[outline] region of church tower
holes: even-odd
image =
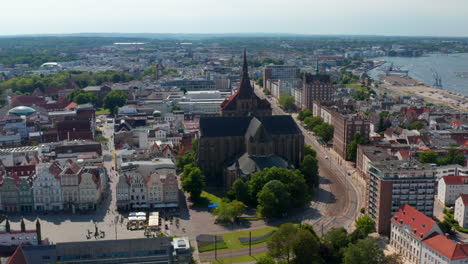
[[[254,89],[251,84],[248,71],[248,67],[246,54],[246,50],[244,48],[243,64],[241,78],[239,86],[235,94],[234,94],[228,99],[224,101],[221,105],[221,116],[272,116],[272,111],[270,103],[265,99],[261,99],[255,94]]]

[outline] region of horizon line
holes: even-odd
[[[396,35],[388,34],[390,35],[382,34],[321,34],[299,33],[270,32],[233,32],[217,33],[213,32],[209,33],[179,33],[173,32],[169,33],[153,32],[140,32],[136,33],[128,32],[74,32],[72,33],[37,33],[15,34],[0,34],[0,38],[28,37],[34,37],[32,36],[41,37],[59,36],[88,35],[103,35],[107,34],[114,35],[191,35],[195,36],[200,35],[212,36],[221,35],[256,35],[285,36],[315,37],[396,37],[419,38],[468,38],[468,35],[462,36],[453,36],[447,35],[443,36],[425,35]],[[125,38],[130,36],[119,36]]]

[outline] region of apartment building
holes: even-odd
[[[365,116],[357,114],[342,114],[336,111],[332,113],[332,117],[334,129],[333,144],[333,148],[338,155],[345,159],[347,155],[347,148],[351,141],[353,141],[356,133],[360,133],[363,138],[365,142],[369,141],[370,129],[370,122]]]
[[[336,86],[333,84],[329,75],[317,74],[319,75],[305,75],[303,79],[302,88],[302,102],[301,109],[311,109],[312,111],[313,105],[313,101],[316,100],[320,102],[328,102],[332,100],[332,96]]]
[[[299,67],[295,66],[277,65],[269,65],[264,68],[263,73],[263,87],[267,89],[270,89],[268,82],[270,80],[292,79],[296,79],[300,78],[300,71]]]
[[[434,199],[433,199],[435,188],[435,177],[433,168],[429,165],[414,161],[388,160],[384,161],[378,161],[370,163],[367,172],[369,177],[366,189],[366,194],[367,210],[369,214],[376,222],[376,228],[379,233],[390,234],[390,224],[389,220],[394,213],[397,212],[401,205],[406,204],[413,206],[428,216],[432,216]]]
[[[454,214],[454,219],[458,221],[459,225],[464,228],[468,228],[468,194],[462,194],[456,199],[455,203]]]
[[[455,204],[455,200],[462,194],[468,194],[468,176],[443,176],[438,182],[438,189],[437,198],[441,203],[451,205]]]

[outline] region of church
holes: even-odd
[[[197,160],[198,165],[204,173],[208,185],[223,186],[227,191],[237,178],[249,179],[250,175],[257,171],[274,166],[288,168],[298,168],[303,157],[304,141],[304,136],[293,119],[290,115],[272,115],[272,109],[270,103],[265,99],[259,98],[255,93],[250,81],[245,49],[244,51],[243,65],[240,86],[235,93],[221,104],[221,116],[215,117],[201,117],[200,122],[199,141]]]

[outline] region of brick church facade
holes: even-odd
[[[246,55],[244,50],[244,60],[240,85],[236,92],[228,99],[221,104],[221,116],[215,117],[204,117],[200,119],[199,143],[197,161],[198,165],[205,175],[208,185],[222,186],[228,191],[235,179],[240,178],[248,179],[252,173],[270,167],[298,168],[303,157],[304,141],[304,136],[291,116],[287,115],[273,116],[270,103],[265,99],[258,98],[250,82]]]

